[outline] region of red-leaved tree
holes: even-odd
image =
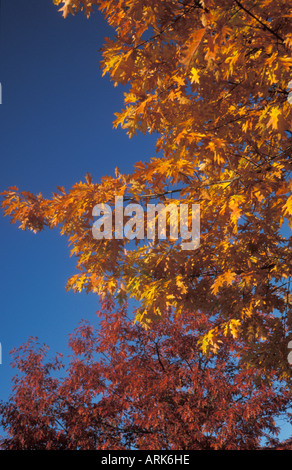
[[[14,378],[14,390],[9,402],[1,404],[1,423],[8,435],[2,440],[2,449],[179,449],[183,450],[198,449],[258,449],[265,445],[278,445],[275,418],[285,411],[289,402],[289,394],[286,388],[272,379],[268,381],[257,368],[247,367],[242,361],[247,346],[228,338],[217,354],[203,355],[197,344],[199,337],[212,326],[212,321],[199,312],[183,312],[183,320],[169,312],[148,330],[132,320],[125,305],[117,310],[112,302],[104,302],[101,308],[99,325],[95,328],[87,322],[82,322],[70,338],[69,344],[72,354],[66,370],[59,355],[52,361],[46,360],[47,350],[33,338],[13,352],[14,364],[20,373]]]

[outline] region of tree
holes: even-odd
[[[161,0],[119,0],[54,0],[65,16],[83,10],[88,17],[95,6],[100,9],[115,32],[115,38],[104,41],[102,66],[104,73],[109,73],[115,85],[127,85],[124,110],[117,114],[114,126],[121,125],[132,138],[138,131],[157,134],[157,155],[148,162],[137,162],[131,174],[121,174],[117,167],[115,174],[94,183],[90,175],[67,192],[61,186],[50,200],[13,187],[4,192],[2,206],[13,222],[19,222],[21,228],[35,231],[59,226],[62,234],[68,236],[79,272],[68,279],[68,288],[96,293],[105,301],[111,298],[120,303],[133,298],[139,305],[135,319],[146,328],[155,329],[157,320],[164,326],[170,308],[183,324],[185,312],[205,316],[210,329],[203,329],[197,345],[205,356],[222,353],[231,341],[242,345],[239,360],[246,368],[264,375],[269,382],[285,380],[291,391],[291,368],[287,359],[292,324],[290,290],[291,262],[291,237],[284,234],[284,227],[291,227],[292,203],[291,186],[291,104],[290,99],[292,59],[291,4],[289,0],[264,0],[258,4],[248,0]],[[149,202],[200,205],[201,234],[199,247],[195,250],[182,250],[176,240],[155,238],[152,242],[136,239],[134,243],[126,237],[97,240],[92,235],[93,209],[99,203],[113,207],[115,196],[123,196],[124,201],[138,203],[145,208]]]
[[[127,315],[126,305],[116,310],[111,302],[104,302],[100,311],[101,325],[96,329],[87,322],[82,322],[70,338],[71,359],[64,378],[59,372],[62,366],[59,357],[50,361],[46,360],[46,348],[33,338],[13,352],[14,362],[20,373],[14,380],[14,392],[9,402],[1,405],[2,425],[10,434],[2,442],[3,449],[144,449],[148,450],[167,449],[196,450],[221,449],[259,449],[265,444],[276,446],[277,440],[274,435],[277,431],[274,419],[285,411],[289,400],[289,392],[283,388],[264,381],[261,373],[255,368],[247,370],[244,364],[240,365],[237,357],[241,346],[235,340],[228,340],[216,355],[204,356],[198,347],[197,342],[201,334],[211,328],[204,313],[183,312],[181,319],[169,312],[165,314],[164,322],[156,322],[148,331]]]

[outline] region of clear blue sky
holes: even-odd
[[[2,0],[1,11],[1,37],[0,80],[2,87],[3,103],[0,107],[0,152],[1,158],[0,191],[15,185],[24,190],[50,197],[58,185],[69,189],[74,183],[84,179],[86,172],[90,173],[97,183],[104,174],[113,174],[116,166],[123,172],[131,171],[133,163],[140,160],[149,160],[155,153],[153,137],[140,135],[130,140],[124,130],[112,128],[114,113],[120,111],[123,101],[123,87],[114,87],[108,76],[102,77],[100,66],[101,55],[99,51],[103,44],[104,37],[112,34],[102,15],[97,12],[88,20],[81,14],[64,20],[52,0]],[[77,294],[65,290],[66,280],[75,272],[74,259],[69,258],[69,250],[66,238],[60,236],[58,231],[47,231],[36,234],[19,230],[16,225],[10,225],[8,217],[0,216],[1,239],[0,250],[1,269],[0,274],[0,341],[2,345],[2,364],[0,368],[0,399],[6,399],[10,390],[10,379],[14,372],[10,367],[9,351],[25,342],[29,336],[37,336],[41,342],[48,344],[52,352],[66,352],[67,337],[77,326],[80,319],[96,320],[95,313],[99,305],[95,295]]]
[[[99,12],[88,20],[81,14],[64,20],[51,0],[1,0],[0,75],[3,102],[0,106],[0,152],[1,158],[0,191],[16,185],[20,189],[42,194],[48,198],[59,184],[68,189],[76,182],[82,180],[88,171],[97,182],[104,174],[113,174],[116,166],[123,172],[131,171],[133,163],[140,160],[148,160],[155,154],[153,137],[140,135],[130,140],[124,130],[111,128],[115,113],[122,108],[123,88],[114,88],[107,75],[103,78],[99,65],[101,57],[99,50],[105,37],[113,33]],[[29,336],[36,336],[50,347],[52,354],[57,351],[65,353],[68,336],[77,326],[80,319],[96,320],[97,300],[95,296],[66,292],[65,285],[68,278],[75,272],[74,259],[69,258],[67,240],[56,231],[46,231],[36,235],[30,232],[21,231],[6,218],[0,216],[1,243],[0,248],[0,340],[2,347],[2,364],[0,368],[0,399],[7,399],[10,392],[10,381],[14,372],[10,366],[9,351],[25,342]],[[283,437],[288,436],[288,427],[283,427]]]

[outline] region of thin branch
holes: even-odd
[[[276,37],[282,42],[284,42],[284,39],[277,33],[266,24],[264,23],[250,11],[242,5],[242,4],[239,0],[235,0],[236,4],[244,11],[250,16],[254,19],[260,24],[268,31]]]
[[[191,7],[184,9],[186,10],[171,21],[171,22],[160,31],[156,34],[145,40],[140,43],[132,48],[132,50],[136,50],[141,47],[150,42],[154,41],[160,37],[162,35],[178,21],[184,17],[192,10],[200,7],[196,4],[194,5],[189,6]]]
[[[148,198],[156,198],[164,196],[168,194],[172,194],[175,193],[180,192],[186,188],[180,187],[182,188],[178,188],[171,190],[165,191],[161,193],[157,193],[153,194],[154,193],[149,194],[141,195],[141,199]],[[228,183],[232,183],[235,181],[240,179],[239,175],[235,177],[230,179],[214,181],[209,183],[201,184],[195,189],[201,189],[202,187],[206,187],[210,186],[223,184]],[[130,197],[123,200],[128,201],[134,199]]]
[[[160,352],[159,351],[158,344],[156,341],[155,346],[156,350],[159,363],[163,371],[165,372],[165,368],[161,360]]]
[[[272,268],[276,266],[276,263],[267,263],[264,265],[260,266],[256,266],[252,269],[250,268],[246,270],[242,269],[235,269],[234,271],[236,275],[248,274],[258,269],[262,270],[266,270],[266,269],[270,271]],[[217,270],[214,272],[207,272],[192,274],[188,276],[187,277],[191,279],[198,278],[217,276],[225,272],[224,270]]]

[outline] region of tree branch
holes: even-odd
[[[168,194],[172,194],[177,192],[181,192],[181,191],[186,188],[180,187],[182,188],[178,188],[171,190],[165,191],[161,193],[157,193],[153,194],[153,193],[142,195],[141,194],[141,199],[148,198],[155,198],[164,196]],[[216,185],[218,185],[228,183],[232,183],[235,181],[240,179],[239,175],[233,178],[224,180],[220,180],[208,183],[202,184],[196,189],[199,189],[205,187]],[[134,199],[130,197],[123,200],[128,201]]]
[[[165,372],[165,368],[161,360],[160,352],[159,351],[158,344],[156,341],[155,346],[156,350],[159,363],[163,371]]]
[[[244,11],[250,16],[254,19],[260,24],[268,31],[276,37],[282,42],[284,42],[284,39],[277,33],[267,25],[264,23],[250,11],[242,5],[242,4],[239,0],[235,0],[236,4]]]

